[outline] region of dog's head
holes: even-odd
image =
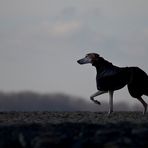
[[[90,63],[93,64],[97,61],[99,60],[100,56],[96,53],[88,53],[90,54],[85,54],[87,55],[83,58],[77,61],[79,64],[86,64]]]

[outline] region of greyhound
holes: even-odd
[[[122,88],[127,85],[128,89],[129,92],[131,96],[138,99],[142,104],[144,108],[143,110],[143,114],[145,114],[147,110],[147,103],[142,99],[142,95],[144,95],[148,96],[148,75],[141,69],[137,67],[118,67],[109,62],[102,57],[100,57],[100,55],[96,53],[89,53],[83,58],[77,61],[80,64],[85,64],[90,63],[95,67],[97,72],[96,79],[97,87],[98,91],[89,97],[95,103],[99,105],[101,105],[101,103],[97,100],[94,99],[94,97],[98,96],[105,93],[109,92],[109,109],[108,114],[111,114],[113,111],[113,94],[115,90],[118,90]]]

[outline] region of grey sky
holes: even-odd
[[[76,60],[84,56],[88,52],[96,52],[115,64],[119,66],[139,66],[147,72],[148,72],[148,57],[147,59],[148,51],[148,0],[41,0],[27,0],[23,1],[19,0],[0,0],[0,72],[0,90],[11,91],[30,90],[44,92],[61,92],[84,97],[88,99],[90,94],[96,91],[95,77],[96,73],[94,68],[91,65],[81,66],[76,63]],[[130,97],[125,90],[119,92],[117,97],[121,99]]]

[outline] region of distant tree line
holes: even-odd
[[[25,92],[12,93],[8,93],[0,92],[0,111],[107,111],[108,109],[108,103],[102,102],[101,101],[102,105],[99,106],[95,104],[88,99],[89,100],[85,100],[85,99],[72,96],[64,94],[42,94],[34,92],[28,91]],[[123,103],[116,103],[114,106],[116,111],[117,110],[123,111],[125,110],[129,110],[127,111],[134,110],[142,110],[142,108],[141,107],[136,105],[132,107],[132,108],[125,103],[121,102]]]

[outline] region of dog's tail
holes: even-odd
[[[143,80],[143,86],[142,84],[143,87],[144,93],[142,94],[148,96],[148,75],[145,80],[144,82]]]
[[[146,95],[147,96],[148,96],[148,92],[144,94]]]
[[[131,67],[132,68],[129,68],[130,73],[131,71],[130,80],[130,81],[128,85],[129,92],[131,95],[132,96],[136,98],[140,96],[144,95],[148,96],[148,75],[141,69],[137,67]]]
[[[147,75],[147,80],[145,81],[146,85],[145,83],[145,88],[144,95],[148,96],[148,77]]]
[[[147,86],[145,93],[144,91],[144,95],[148,96],[148,88]]]

